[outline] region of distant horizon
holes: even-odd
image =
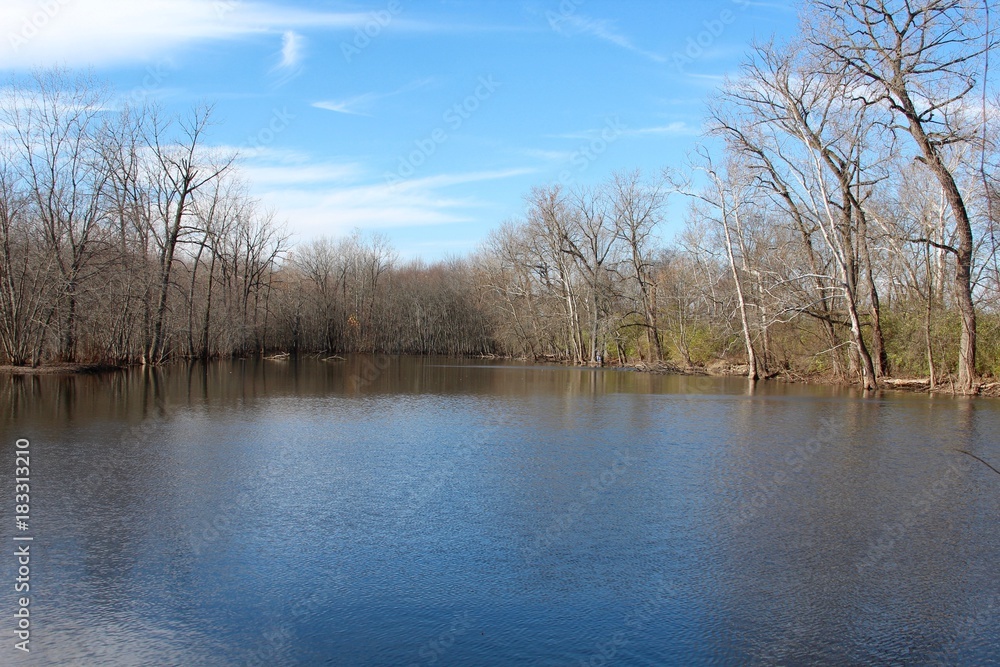
[[[412,6],[403,0],[357,3],[192,0],[134,5],[105,0],[12,1],[0,8],[0,22],[10,29],[0,37],[0,69],[7,80],[36,68],[58,66],[90,73],[113,86],[118,100],[151,100],[180,115],[202,102],[216,106],[209,142],[242,152],[241,170],[252,193],[288,227],[293,245],[322,236],[339,239],[355,230],[384,233],[404,260],[420,258],[429,263],[474,252],[492,228],[523,213],[525,197],[533,186],[597,184],[618,171],[639,169],[649,176],[668,166],[679,167],[699,141],[706,99],[726,76],[735,72],[752,39],[785,38],[798,24],[793,3],[718,0],[693,7],[686,3],[637,3],[624,6],[595,0],[507,3],[442,2],[436,7]],[[672,204],[662,231],[668,237],[681,227],[685,206]]]

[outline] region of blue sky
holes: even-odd
[[[437,258],[472,251],[492,227],[523,212],[525,194],[535,185],[562,183],[570,187],[600,182],[616,170],[639,168],[652,175],[667,166],[680,166],[699,139],[706,99],[727,73],[735,72],[750,40],[791,36],[797,25],[793,0],[709,0],[704,2],[571,0],[378,0],[373,2],[208,0],[3,0],[0,16],[0,67],[7,74],[52,64],[90,70],[113,85],[120,97],[151,99],[180,114],[205,101],[215,105],[212,143],[242,150],[241,168],[253,194],[274,211],[297,241],[321,235],[338,237],[356,228],[384,231],[403,257]],[[684,206],[676,201],[663,234],[679,229]]]

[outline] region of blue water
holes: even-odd
[[[0,509],[4,532],[0,665],[457,665],[1000,664],[1000,476],[960,449],[1000,466],[1000,401],[899,394],[867,396],[841,389],[571,368],[468,364],[447,359],[350,359],[346,362],[230,362],[106,376],[5,378]],[[14,439],[30,439],[32,489],[31,654],[14,650]]]

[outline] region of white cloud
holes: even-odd
[[[743,9],[752,7],[777,10],[785,12],[794,13],[797,9],[797,3],[791,2],[766,2],[746,0],[740,0],[737,4]]]
[[[65,0],[53,3],[51,12],[39,11],[39,4],[31,0],[7,0],[0,11],[0,24],[8,28],[8,34],[0,38],[0,66],[76,64],[85,58],[89,63],[104,64],[128,58],[150,58],[180,44],[202,39],[231,38],[246,32],[247,26],[219,15],[211,2],[195,0],[149,0],[142,2],[117,2],[113,0]]]
[[[288,30],[283,33],[282,40],[281,59],[276,68],[283,70],[289,70],[298,67],[302,59],[304,39],[294,31]]]
[[[301,74],[303,70],[302,63],[304,52],[304,38],[293,30],[286,30],[282,35],[282,45],[279,62],[272,68],[270,73],[277,76],[271,84],[274,88],[285,84]]]
[[[255,34],[270,33],[283,35],[282,63],[297,63],[301,55],[302,37],[294,30],[313,29],[352,31],[372,19],[369,12],[327,12],[298,9],[269,3],[240,0],[52,0],[45,4],[32,0],[1,0],[0,6],[0,68],[63,65],[108,65],[160,58],[185,46],[202,41],[236,39]],[[385,30],[431,30],[439,28],[395,16]]]
[[[353,115],[370,115],[370,114],[359,111],[357,107],[363,107],[368,105],[375,96],[371,94],[366,94],[340,101],[332,100],[319,101],[312,104],[313,107],[334,112]]]
[[[691,82],[713,90],[724,84],[727,80],[739,78],[739,74],[733,74],[721,73],[715,74],[693,73],[689,73],[685,75]]]
[[[267,206],[277,210],[302,240],[322,235],[346,234],[353,229],[384,229],[475,222],[477,210],[492,205],[473,196],[446,191],[453,187],[516,177],[535,172],[527,168],[440,174],[400,181],[393,185],[357,162],[315,162],[298,155],[263,149],[244,161],[241,171],[252,185],[255,195]]]
[[[675,121],[665,125],[642,128],[628,129],[623,130],[623,134],[627,136],[642,136],[646,135],[669,136],[690,136],[700,134],[700,130],[682,121]]]

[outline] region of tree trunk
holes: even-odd
[[[195,354],[194,329],[195,292],[197,275],[207,238],[207,236],[201,241],[193,263],[188,295],[188,357],[194,358]]]
[[[164,246],[161,256],[159,290],[153,328],[153,337],[146,356],[146,362],[152,364],[162,361],[164,337],[164,328],[167,309],[172,268],[176,246],[178,242],[187,193],[186,187],[181,193],[169,232],[164,241]]]
[[[747,377],[751,380],[757,380],[759,376],[758,372],[756,354],[753,343],[742,284],[737,267],[732,244],[731,233],[728,223],[728,212],[723,204],[722,221],[728,259],[734,281],[737,296],[748,366],[748,372]],[[720,189],[720,195],[724,197],[725,195]]]
[[[207,360],[210,356],[210,326],[212,306],[214,271],[217,254],[213,249],[209,270],[206,299],[206,304],[203,322],[201,340],[201,350],[200,355],[203,360]]]
[[[893,91],[899,99],[902,112],[909,122],[909,131],[923,153],[923,163],[930,168],[938,180],[954,217],[958,245],[955,249],[956,260],[955,289],[961,320],[961,332],[959,346],[959,376],[958,389],[964,393],[974,393],[977,378],[976,369],[977,331],[975,306],[972,291],[972,264],[974,249],[972,225],[963,197],[952,173],[944,163],[939,152],[926,133],[919,114],[907,91],[898,89]]]
[[[77,303],[75,286],[75,282],[71,280],[67,286],[68,299],[67,308],[67,313],[64,334],[60,356],[63,361],[70,362],[74,362],[76,359],[75,349],[76,345],[76,338],[75,333],[77,316],[76,318]]]
[[[858,236],[861,247],[862,259],[865,264],[865,274],[867,285],[870,295],[870,312],[872,321],[873,339],[873,355],[874,367],[878,377],[888,376],[888,359],[881,323],[881,316],[880,301],[876,284],[874,278],[870,251],[867,236],[867,217],[864,211],[858,205],[857,210],[859,227]]]

